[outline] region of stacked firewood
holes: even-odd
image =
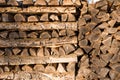
[[[0,0],[0,79],[21,80],[21,79],[26,80],[74,80],[75,78],[75,65],[77,61],[77,55],[83,54],[82,50],[78,48],[78,41],[77,37],[78,33],[78,28],[77,21],[79,17],[77,17],[81,14],[77,14],[77,10],[79,13],[79,7],[81,6],[81,2],[78,0],[26,0]],[[78,52],[81,51],[81,53]]]
[[[94,4],[89,4],[83,0],[81,4],[83,5],[81,9],[80,17],[78,21],[78,25],[79,33],[78,38],[79,42],[78,44],[79,46],[84,52],[85,53],[80,56],[79,57],[78,67],[79,69],[75,71],[77,71],[76,80],[119,80],[120,78],[120,1],[118,0],[100,0],[100,1]]]

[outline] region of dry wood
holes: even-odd
[[[22,67],[22,70],[28,72],[34,71],[33,70],[30,66],[26,65]]]
[[[109,69],[107,68],[101,68],[99,73],[100,79],[102,77],[106,77],[107,73],[108,75]]]
[[[58,50],[59,49],[53,48],[51,48],[51,55],[55,56],[59,56],[60,54]]]
[[[3,56],[4,55],[4,51],[0,50],[0,56]]]
[[[30,56],[29,52],[28,54],[28,49],[23,49],[20,55],[23,56]]]
[[[108,24],[111,26],[109,27],[113,27],[115,25],[116,21],[117,20],[111,20],[109,22],[108,20]]]
[[[43,32],[40,34],[40,38],[43,39],[47,39],[51,38],[51,35],[47,32]]]
[[[22,38],[27,38],[27,35],[25,31],[23,31],[19,30],[19,37]]]
[[[44,73],[36,71],[27,72],[25,71],[20,71],[16,72],[15,73],[13,72],[5,72],[0,75],[0,79],[10,79],[15,80],[13,79],[17,80],[22,79],[28,80],[33,79],[38,80],[36,79],[49,80],[60,80],[58,79],[65,80],[74,80],[75,78],[75,76],[73,76],[73,73],[67,73],[67,72],[62,74],[58,72],[56,73],[57,72],[48,73]],[[56,77],[57,76],[59,77]]]
[[[40,21],[47,21],[45,22],[49,21],[48,17],[49,17],[48,13],[43,14],[40,18]]]
[[[87,46],[88,42],[88,40],[86,39],[81,40],[79,41],[79,45],[80,47],[85,46]]]
[[[82,49],[80,48],[78,48],[74,53],[78,56],[82,56],[84,53]]]
[[[21,71],[20,66],[18,65],[16,65],[14,71],[17,71],[15,72],[20,71]]]
[[[32,56],[36,56],[36,50],[34,48],[30,48],[29,51],[30,55]]]
[[[30,64],[39,64],[54,63],[64,63],[73,62],[77,62],[77,58],[76,55],[71,55],[73,54],[69,55],[65,56],[66,55],[62,56],[58,57],[59,56],[52,57],[54,56],[46,56],[42,57],[38,56],[34,57],[35,56],[12,56],[8,57],[6,56],[7,57],[1,56],[0,57],[0,65],[8,65],[6,64],[13,65],[20,65],[27,64],[25,65]]]
[[[59,35],[57,31],[55,30],[53,30],[51,36],[52,34],[52,38],[56,38],[60,36]]]
[[[18,2],[15,0],[8,0],[7,5],[18,6]]]
[[[120,73],[120,64],[118,63],[114,63],[116,64],[109,64],[110,67],[114,70]]]
[[[108,54],[103,54],[99,56],[107,63],[110,61],[113,55],[114,54],[112,54],[106,53]]]
[[[7,56],[12,56],[13,54],[11,50],[12,49],[6,48],[5,49],[5,53],[3,53]]]
[[[68,14],[61,14],[61,21],[67,21],[68,19]]]
[[[49,20],[55,21],[59,21],[58,15],[54,14],[51,14],[49,18],[51,19]]]
[[[116,12],[118,11],[113,11],[111,14],[112,18],[118,22],[120,22],[120,17],[118,13]]]
[[[30,38],[37,38],[38,34],[37,32],[32,32],[28,34],[27,37]]]
[[[10,32],[8,36],[9,39],[18,39],[19,38],[19,34],[16,32]]]
[[[60,30],[59,32],[59,36],[66,36],[67,34],[66,35],[66,30]]]
[[[69,44],[64,44],[63,47],[66,53],[66,54],[70,54],[69,53],[74,51],[75,49],[75,47],[73,45]]]
[[[39,64],[40,65],[35,65],[33,69],[35,70],[33,71],[37,71],[44,72],[45,70],[45,69],[43,65]]]
[[[70,30],[66,30],[67,36],[75,36],[76,35],[75,32],[76,31]]]
[[[27,8],[13,7],[0,7],[0,13],[5,13],[3,12],[10,13],[19,13],[17,12],[21,13],[32,14],[47,13],[76,13],[76,8],[74,7],[31,7],[33,6]]]
[[[20,14],[16,14],[14,17],[14,20],[17,22],[25,22],[26,21],[26,17],[24,15]]]
[[[35,0],[37,1],[33,4],[36,5],[46,5],[46,1],[44,0]]]
[[[65,55],[66,54],[64,49],[62,48],[64,47],[59,47],[59,54],[61,55]]]
[[[23,5],[33,5],[33,0],[23,0]]]
[[[63,5],[73,5],[73,4],[72,0],[63,0]]]
[[[57,0],[50,0],[48,3],[48,5],[59,5],[59,1]]]
[[[46,56],[50,56],[50,49],[46,48],[44,50],[44,55]]]
[[[119,62],[119,54],[117,53],[115,53],[112,58],[111,57],[110,63],[115,63]],[[117,52],[118,52],[118,51],[117,50]]]
[[[10,29],[19,30],[17,29],[22,30],[43,30],[56,29],[68,29],[75,30],[76,32],[77,28],[77,22],[45,22],[31,23],[19,23],[21,22],[13,23],[2,23],[1,21],[0,25],[0,29],[8,29],[6,30]]]
[[[111,79],[112,80],[116,80],[114,79],[118,80],[117,79],[118,74],[120,73],[114,70],[110,70],[109,75]]]
[[[0,5],[5,5],[6,3],[6,1],[4,0],[0,0]]]
[[[12,49],[13,54],[16,55],[20,53],[21,51],[21,49],[17,48],[13,48],[15,49]]]
[[[6,13],[2,14],[2,21],[5,22],[9,22],[14,21],[14,17],[12,15],[8,14],[4,14]]]
[[[68,12],[68,17],[67,21],[76,21],[75,16],[73,14],[69,13]]]
[[[67,72],[75,72],[75,62],[70,62],[69,64],[68,62],[67,68]]]
[[[4,72],[1,66],[0,68],[0,74],[2,74]]]
[[[0,33],[0,37],[5,38],[7,38],[8,32],[9,31],[3,31],[1,32]]]
[[[43,57],[44,55],[44,53],[43,48],[39,48],[37,51],[37,56]]]
[[[30,22],[38,22],[39,20],[37,16],[29,16],[27,21]]]
[[[66,72],[66,71],[64,67],[60,62],[58,65],[57,71],[63,73],[61,72]]]
[[[8,66],[5,66],[4,69],[5,72],[10,72],[10,70]]]
[[[54,66],[48,64],[45,69],[45,72],[55,72],[56,70]]]
[[[114,36],[116,40],[120,40],[120,31],[119,31],[115,33]]]

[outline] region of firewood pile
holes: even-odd
[[[120,78],[120,0],[101,0],[93,4],[88,4],[87,0],[22,0],[18,1],[14,0],[0,0],[0,80],[119,80]]]

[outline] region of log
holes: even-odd
[[[49,20],[55,21],[59,21],[58,15],[52,14],[51,14],[49,18],[51,19]]]
[[[114,34],[114,38],[117,40],[120,40],[120,31],[119,31]]]
[[[15,72],[20,71],[21,71],[20,66],[18,65],[16,65],[14,71],[17,71]]]
[[[47,39],[51,38],[51,35],[47,32],[43,32],[40,34],[40,38],[43,39]]]
[[[48,73],[52,72],[55,72],[56,71],[55,67],[51,65],[47,65],[45,69],[45,72],[50,72]]]
[[[7,56],[12,56],[13,54],[11,50],[12,49],[6,48],[5,49],[5,53],[3,53]]]
[[[20,53],[21,51],[21,49],[17,48],[13,48],[15,49],[12,49],[13,54],[16,55]]]
[[[66,71],[64,67],[61,63],[59,63],[57,68],[57,72],[62,72],[60,73],[66,72]]]
[[[66,30],[67,37],[68,36],[75,36],[76,35],[75,31],[71,30]]]
[[[37,16],[29,16],[27,20],[29,22],[38,22],[39,20]]]
[[[44,66],[40,64],[39,65],[35,65],[33,69],[35,70],[33,71],[39,71],[37,72],[41,71],[39,72],[44,72],[45,70]]]
[[[60,30],[59,32],[59,36],[66,36],[67,34],[66,35],[66,30]]]
[[[7,38],[8,32],[9,31],[3,31],[1,32],[0,33],[0,37],[3,38]]]
[[[3,56],[4,55],[4,51],[0,50],[0,56]]]
[[[7,5],[16,6],[18,6],[19,5],[17,1],[15,0],[8,0]]]
[[[114,70],[110,70],[109,75],[111,79],[112,80],[116,79],[117,80],[116,77],[117,77],[119,73],[118,72]]]
[[[9,39],[18,39],[19,38],[19,34],[16,32],[10,32],[8,36]]]
[[[39,48],[37,51],[37,56],[43,57],[44,55],[45,57],[44,53],[43,48]]]
[[[102,77],[106,77],[109,71],[109,69],[107,68],[101,68],[99,73],[100,79]]]
[[[108,65],[114,70],[120,73],[120,64],[118,63],[112,64],[112,63]]]
[[[78,56],[82,56],[84,53],[84,51],[80,48],[78,48],[74,53]]]
[[[34,70],[30,67],[31,66],[26,65],[22,67],[22,71],[30,72]]]
[[[27,38],[27,35],[25,31],[23,31],[19,30],[19,37],[23,39]]]
[[[23,0],[23,5],[33,5],[33,0]]]
[[[32,14],[47,13],[76,13],[76,8],[74,7],[31,7],[33,6],[27,8],[13,7],[0,7],[0,13],[5,13],[3,12],[10,13],[19,13],[17,12],[21,13]]]
[[[60,36],[59,35],[57,31],[53,30],[51,36],[52,34],[52,38],[56,38]]]
[[[40,21],[47,21],[45,22],[49,21],[48,16],[49,16],[48,13],[43,14],[40,18]]]
[[[37,38],[38,34],[37,32],[32,32],[28,34],[27,37],[29,38],[33,38],[33,39]]]
[[[75,49],[75,47],[73,45],[69,44],[64,44],[63,47],[65,51],[65,52],[67,55],[74,51]]]
[[[72,0],[63,0],[63,5],[73,5],[73,4]]]
[[[39,4],[39,6],[43,5],[47,5],[45,0],[35,0],[37,1],[33,4],[38,6]]]
[[[114,27],[114,26],[116,22],[116,20],[110,20],[109,22],[108,20],[108,25],[109,23],[110,27]]]
[[[6,5],[6,1],[4,0],[0,0],[0,5]]]
[[[46,56],[42,57],[38,56],[20,56],[22,55],[18,56],[19,55],[15,56],[16,55],[12,56],[0,56],[0,65],[9,65],[7,64],[12,65],[20,65],[35,64],[40,64],[55,63],[64,63],[73,62],[77,62],[77,56],[73,54],[69,55],[66,55],[58,57],[59,56]]]
[[[61,21],[66,22],[68,19],[68,14],[61,14]]]
[[[23,49],[20,55],[23,56],[30,56],[29,52],[28,54],[28,49]]]
[[[68,17],[67,21],[76,21],[75,16],[73,14],[69,13],[68,12]]]
[[[30,56],[37,56],[36,50],[34,48],[30,48],[29,50]]]
[[[20,14],[16,14],[14,17],[14,20],[17,22],[25,22],[26,21],[26,17],[24,15]]]
[[[2,14],[2,21],[5,22],[10,22],[14,21],[14,17],[12,15],[8,14],[4,14],[6,13]]]
[[[66,55],[65,50],[64,51],[63,47],[59,47],[59,54],[62,55]]]
[[[10,70],[8,66],[5,66],[4,68],[4,72],[10,72]]]
[[[46,56],[50,56],[50,49],[46,48],[44,50],[44,55]]]
[[[51,55],[54,56],[59,56],[60,54],[58,50],[59,49],[53,48],[51,48]]]
[[[76,32],[77,28],[77,22],[45,22],[31,23],[23,23],[19,22],[13,23],[6,23],[0,22],[0,29],[5,29],[10,30],[8,29],[21,30],[48,30],[53,29],[51,30],[56,29],[68,29],[75,30]]]
[[[0,74],[2,74],[4,72],[1,66],[0,68]]]
[[[120,22],[120,17],[118,13],[116,12],[118,11],[114,11],[111,13],[112,19],[113,19],[117,21],[118,22]]]
[[[69,64],[68,62],[67,68],[67,72],[75,72],[75,63],[74,62],[70,62]]]
[[[50,0],[48,3],[48,5],[53,5],[51,6],[55,5],[59,5],[59,1],[57,0]]]

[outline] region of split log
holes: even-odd
[[[76,21],[75,16],[73,14],[69,13],[68,12],[68,17],[67,21]]]
[[[109,34],[113,34],[117,32],[117,28],[107,28],[107,30],[106,30]]]
[[[49,17],[48,13],[43,14],[40,18],[40,21],[49,21],[48,17]]]
[[[120,54],[116,53],[111,57],[110,62],[111,63],[118,63],[119,61],[119,55]],[[118,51],[117,50],[117,52],[118,52]]]
[[[116,64],[109,64],[110,67],[114,70],[120,73],[120,64],[118,63],[114,63]]]
[[[67,55],[61,56],[57,57],[59,56],[46,56],[42,57],[38,56],[20,56],[22,55],[18,56],[19,55],[15,56],[16,55],[12,56],[0,56],[0,65],[9,65],[7,64],[12,65],[23,65],[27,64],[25,65],[30,64],[39,64],[54,63],[64,63],[73,62],[77,62],[77,56],[73,54],[69,55]]]
[[[110,27],[114,27],[114,26],[116,22],[116,20],[110,20],[109,22],[108,20],[108,25],[109,23]]]
[[[22,67],[22,70],[28,72],[34,71],[33,70],[30,66],[26,65]]]
[[[63,5],[73,5],[73,4],[72,0],[63,0]]]
[[[66,22],[68,19],[68,14],[61,14],[61,21],[62,21]]]
[[[101,68],[99,74],[100,78],[105,77],[106,77],[107,73],[108,75],[109,69],[107,68]]]
[[[60,62],[58,65],[57,71],[62,73],[67,71],[65,69],[64,67]]]
[[[43,5],[47,5],[45,0],[35,0],[37,1],[33,4],[38,6],[39,4],[40,6]]]
[[[66,30],[67,36],[75,36],[76,35],[75,32],[76,31],[70,30]]]
[[[119,31],[114,34],[114,38],[117,40],[120,40],[120,31]]]
[[[59,21],[58,15],[52,14],[50,16],[50,20],[55,21]]]
[[[9,31],[2,31],[4,32],[0,32],[0,37],[5,38],[7,38],[8,32]]]
[[[78,25],[79,27],[85,25],[86,23],[85,19],[81,18],[79,18],[78,23]]]
[[[0,68],[0,74],[2,74],[4,72],[1,66]]]
[[[45,69],[45,72],[55,72],[56,71],[55,67],[48,64]]]
[[[56,29],[69,29],[77,31],[77,22],[45,22],[31,23],[23,23],[19,22],[13,23],[5,23],[1,22],[0,25],[0,29],[5,29],[9,30],[7,29],[21,30],[49,30],[53,29],[51,30]]]
[[[30,56],[29,52],[28,54],[28,49],[23,49],[20,55],[23,56]]]
[[[43,57],[44,55],[44,53],[43,48],[39,48],[37,51],[37,56]]]
[[[14,17],[14,20],[17,22],[25,22],[26,21],[26,17],[24,15],[20,14],[16,14]]]
[[[89,45],[88,44],[88,40],[86,39],[81,40],[79,41],[79,45],[80,47],[85,46]]]
[[[101,59],[103,59],[106,63],[110,63],[109,62],[111,59],[113,55],[114,54],[112,54],[106,53],[108,54],[104,54],[100,55]]]
[[[51,38],[51,35],[47,32],[43,32],[40,34],[40,38],[43,39],[47,39]]]
[[[81,6],[81,2],[78,0],[72,0],[72,1],[76,7],[77,4],[77,6]]]
[[[52,34],[52,38],[56,38],[60,36],[59,35],[57,31],[53,30],[51,36]]]
[[[16,55],[20,53],[21,51],[21,49],[17,48],[13,48],[15,49],[12,49],[13,54]]]
[[[111,37],[108,36],[107,38],[102,41],[102,42],[104,45],[111,46],[112,41],[112,37],[110,36]]]
[[[99,1],[95,4],[95,8],[100,8],[106,5],[107,5],[107,1]]]
[[[38,34],[37,32],[32,32],[28,34],[27,37],[30,38],[35,38],[33,39],[37,38]]]
[[[15,72],[20,71],[21,71],[20,66],[18,65],[16,65],[14,70]]]
[[[69,64],[68,62],[67,68],[67,72],[75,72],[75,63],[74,62],[70,62]]]
[[[45,71],[45,69],[43,65],[35,65],[33,69],[35,70],[33,71],[37,71],[40,72],[38,71],[43,72]]]
[[[59,1],[57,0],[50,0],[48,3],[48,5],[53,5],[51,6],[55,5],[59,5]]]
[[[64,55],[66,55],[65,50],[64,51],[63,47],[59,47],[59,54],[63,56]]]
[[[10,72],[10,70],[8,66],[5,66],[4,69],[5,72]]]
[[[0,50],[0,56],[3,56],[4,55],[4,51]]]
[[[11,50],[12,49],[6,48],[5,49],[5,53],[3,53],[7,56],[12,56],[13,54]]]
[[[19,13],[17,12],[21,13],[32,14],[47,13],[76,13],[76,8],[74,7],[31,7],[33,6],[25,8],[15,7],[0,7],[0,13],[5,13],[3,12],[10,13]]]
[[[115,80],[114,79],[118,80],[116,79],[117,77],[119,73],[120,72],[118,72],[114,70],[110,70],[109,75],[111,79],[111,80]]]
[[[6,1],[4,0],[0,0],[0,5],[6,5]]]
[[[33,5],[33,0],[23,0],[23,5]]]
[[[75,47],[73,45],[69,44],[64,44],[63,47],[67,55],[68,54],[69,54],[75,50]]]
[[[78,56],[82,56],[84,53],[82,49],[80,48],[78,48],[74,53]]]
[[[15,0],[8,0],[7,5],[18,6],[18,2]]]
[[[112,19],[113,19],[117,21],[118,22],[120,22],[120,17],[118,13],[116,12],[118,11],[114,11],[111,13]]]
[[[36,56],[36,50],[32,48],[31,49],[30,47],[29,52],[31,56]]]
[[[60,54],[58,50],[59,49],[53,48],[51,48],[51,55],[54,56],[59,56]]]
[[[0,40],[0,47],[40,47],[44,46],[49,47],[58,47],[63,45],[64,44],[72,44],[77,43],[77,37],[61,37],[59,38],[45,39],[24,39],[10,40]]]
[[[44,55],[46,56],[50,56],[50,49],[46,48],[44,50]]]
[[[38,22],[39,20],[37,16],[29,16],[27,21],[30,22]]]
[[[5,22],[10,22],[14,21],[14,17],[12,15],[8,14],[4,14],[6,13],[2,14],[2,21]]]
[[[19,34],[16,32],[10,32],[8,36],[9,39],[18,39],[19,38]]]
[[[59,36],[66,36],[67,34],[66,35],[66,30],[60,30],[59,32]]]
[[[27,35],[25,31],[23,31],[19,30],[19,37],[23,39],[27,38]]]

